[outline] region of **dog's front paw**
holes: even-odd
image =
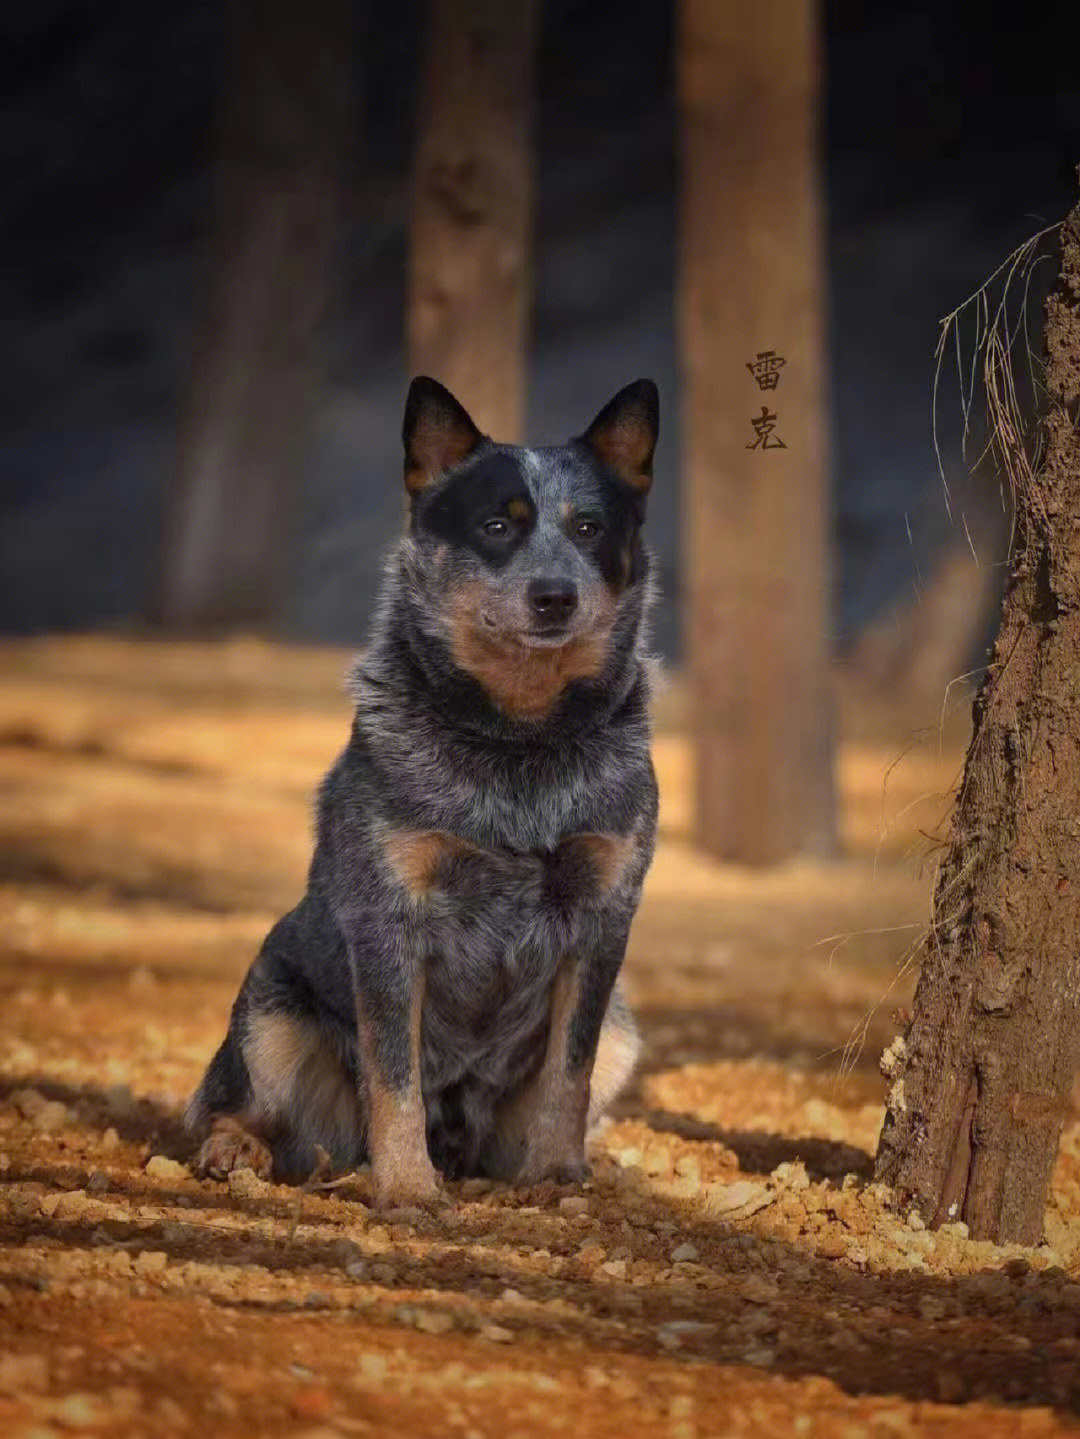
[[[442,1201],[443,1193],[437,1172],[426,1155],[408,1164],[393,1162],[384,1166],[373,1166],[374,1208],[382,1210],[410,1207],[436,1209]]]
[[[232,1172],[246,1168],[251,1169],[260,1179],[267,1180],[271,1178],[273,1164],[271,1151],[265,1143],[245,1129],[240,1123],[232,1119],[223,1118],[214,1122],[211,1132],[201,1147],[196,1163],[196,1171],[200,1176],[224,1179]]]
[[[568,1152],[561,1153],[541,1147],[527,1147],[516,1177],[518,1185],[530,1187],[546,1182],[561,1185],[580,1185],[590,1178],[592,1172],[582,1153]]]

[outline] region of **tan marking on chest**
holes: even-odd
[[[390,831],[383,840],[383,851],[390,868],[403,887],[415,898],[422,898],[438,887],[448,867],[455,859],[480,852],[474,845],[445,831],[417,831],[401,829]]]
[[[598,897],[604,898],[619,886],[638,848],[638,837],[636,831],[626,836],[591,832],[574,835],[563,841],[559,848],[572,860],[578,857],[591,868]]]

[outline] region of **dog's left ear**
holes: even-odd
[[[627,484],[644,493],[651,487],[653,456],[658,435],[659,415],[659,397],[657,387],[651,379],[639,379],[621,390],[600,412],[581,438],[603,464],[609,467]]]
[[[441,474],[459,464],[479,446],[484,438],[464,408],[445,387],[427,376],[419,376],[412,380],[407,396],[402,433],[405,455],[404,474],[405,484],[410,494],[417,494]]]

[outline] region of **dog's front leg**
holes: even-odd
[[[585,1152],[592,1075],[602,1023],[626,948],[630,923],[621,917],[593,913],[578,946],[560,965],[553,988],[549,1029],[544,1058],[536,1077],[499,1119],[502,1166],[511,1170],[519,1183],[534,1184],[550,1178],[561,1183],[580,1182],[589,1175]]]
[[[419,954],[411,954],[407,945],[383,943],[375,954],[351,946],[368,1149],[372,1167],[375,1205],[380,1208],[434,1204],[440,1195],[438,1179],[427,1148],[425,1111],[420,1074],[420,1042],[424,987],[423,967]]]

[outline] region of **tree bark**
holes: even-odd
[[[906,1037],[889,1051],[892,1084],[875,1173],[931,1224],[963,1219],[976,1238],[1032,1244],[1041,1241],[1051,1174],[1080,1054],[1080,792],[1080,435],[1080,211],[1078,206],[1064,225],[1061,275],[1046,307],[1046,361],[1042,459],[1032,477],[1016,489],[1016,541],[998,635],[974,708],[974,728],[945,858],[937,877],[932,925],[923,948],[913,1019]]]
[[[687,659],[696,725],[696,825],[698,842],[724,860],[764,865],[798,853],[832,853],[835,843],[829,660],[831,550],[824,391],[823,274],[818,140],[819,78],[817,7],[811,0],[747,9],[709,0],[682,0],[679,56],[683,146],[681,329],[684,396],[684,601]],[[750,367],[768,350],[784,360],[775,388],[761,389]],[[776,419],[766,447],[753,423],[764,406]]]
[[[533,55],[539,0],[432,0],[429,37],[412,200],[409,317],[409,347],[412,372],[432,375],[459,397],[482,430],[507,443],[521,440],[525,405],[525,370],[531,288],[532,147],[531,142]]]
[[[228,10],[224,87],[215,176],[215,220],[207,314],[194,354],[188,400],[180,431],[177,472],[167,522],[160,609],[162,622],[181,629],[281,628],[295,554],[298,507],[318,386],[317,327],[325,309],[343,205],[346,165],[352,153],[355,118],[351,3],[347,0],[318,0],[301,7],[279,0],[233,0]]]

